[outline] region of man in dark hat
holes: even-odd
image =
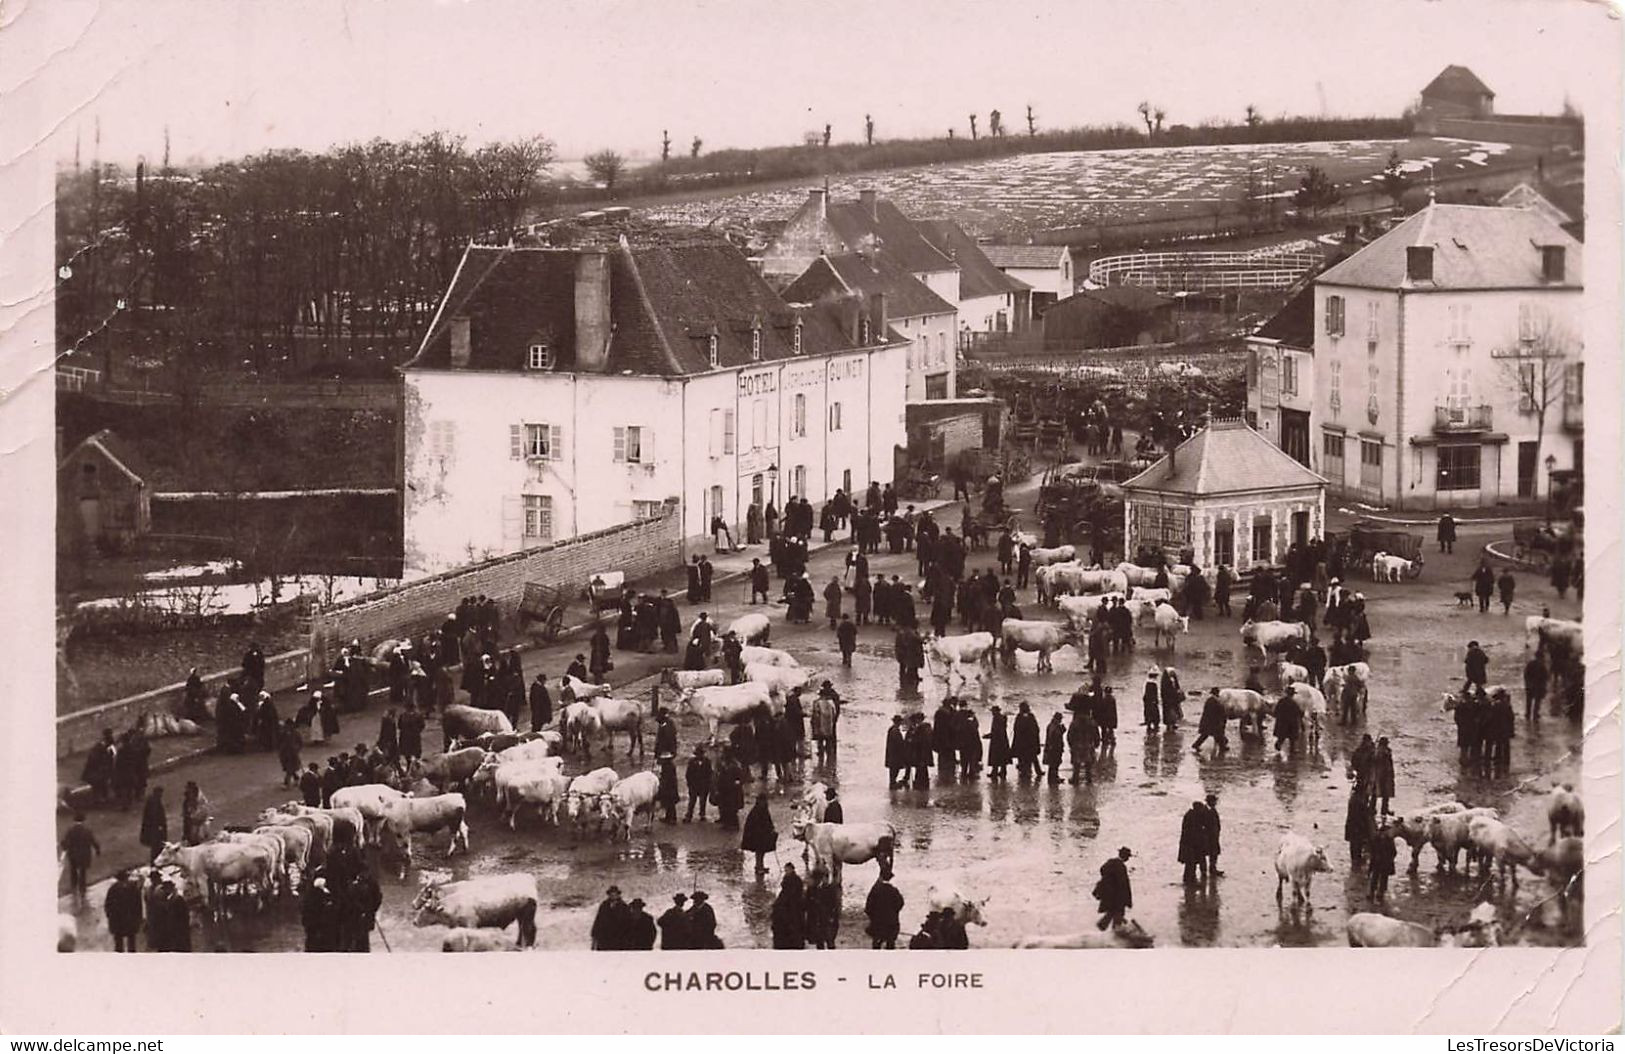
[[[688,909],[689,931],[692,948],[709,950],[722,948],[723,944],[716,934],[716,918],[714,910],[709,904],[707,891],[697,889],[692,896],[692,906]]]
[[[894,949],[900,932],[900,914],[905,904],[904,898],[892,883],[893,873],[889,867],[882,866],[877,881],[868,893],[864,910],[869,921],[866,931],[872,940],[872,949]]]
[[[844,809],[838,798],[836,789],[832,787],[826,787],[825,793],[826,803],[823,822],[830,823],[844,823]]]
[[[640,898],[634,898],[628,905],[626,950],[651,950],[655,947],[656,933],[656,922],[645,909],[645,902]]]
[[[87,874],[94,855],[101,855],[101,846],[85,822],[84,812],[75,812],[73,823],[64,834],[61,840],[61,846],[67,866],[72,894],[83,901],[87,893]]]
[[[1201,880],[1205,883],[1209,856],[1207,844],[1209,829],[1205,803],[1196,800],[1182,817],[1177,859],[1183,866],[1183,882],[1188,885],[1197,881],[1199,870]]]
[[[888,789],[895,789],[898,785],[900,778],[906,786],[911,762],[902,716],[894,714],[886,735],[884,759],[888,772]]]
[[[136,937],[141,925],[143,912],[140,885],[132,879],[129,869],[121,869],[107,892],[104,905],[108,928],[114,939],[116,952],[134,952]]]
[[[1221,821],[1217,806],[1219,799],[1217,793],[1208,793],[1205,797],[1208,831],[1207,856],[1207,871],[1213,877],[1223,876],[1223,872],[1217,867],[1217,858],[1220,852],[1220,843]]]
[[[702,743],[694,747],[693,755],[685,767],[685,780],[688,796],[687,807],[684,822],[691,822],[694,816],[697,803],[702,823],[706,818],[706,809],[713,782],[713,770]]]
[[[1101,917],[1096,926],[1102,930],[1122,925],[1125,921],[1126,911],[1132,907],[1132,890],[1126,864],[1133,854],[1127,846],[1120,848],[1116,857],[1107,860],[1100,868],[1100,879],[1092,893],[1098,901]]]
[[[628,947],[628,907],[622,900],[619,887],[612,885],[606,890],[606,894],[598,909],[591,931],[592,949],[601,951],[624,950]]]
[[[691,948],[690,920],[685,907],[688,897],[680,892],[673,896],[673,906],[665,911],[656,921],[660,932],[660,950],[685,950]]]

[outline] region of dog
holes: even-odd
[[[1457,602],[1457,608],[1470,608],[1474,606],[1474,594],[1470,591],[1457,591],[1454,595]]]

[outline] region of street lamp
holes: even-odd
[[[776,508],[777,502],[777,482],[779,471],[778,465],[774,462],[769,465],[766,471],[770,482],[771,492],[771,500]]]
[[[1547,528],[1551,526],[1553,515],[1552,477],[1556,462],[1555,454],[1548,454],[1544,460],[1545,467],[1547,472],[1546,519]]]

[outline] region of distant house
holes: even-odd
[[[926,239],[920,229],[893,204],[880,198],[875,190],[863,189],[856,202],[830,202],[825,189],[811,189],[808,200],[790,219],[761,256],[761,272],[774,286],[782,286],[802,274],[819,256],[879,251],[948,302],[957,305],[960,293],[958,265]]]
[[[58,471],[59,543],[70,550],[80,545],[105,551],[122,551],[151,530],[151,490],[144,461],[130,445],[110,430],[102,430],[82,440],[61,461]]]
[[[903,268],[888,255],[870,252],[817,257],[796,280],[782,290],[781,297],[791,304],[818,305],[854,296],[883,303],[891,328],[909,342],[906,358],[906,400],[949,399],[955,395],[956,356],[953,347],[956,308]]]
[[[1045,346],[1098,347],[1120,347],[1156,343],[1171,339],[1174,335],[1173,300],[1138,286],[1114,286],[1100,289],[1085,289],[1052,305],[1041,317]]]
[[[1032,314],[1035,319],[1057,301],[1072,296],[1075,291],[1075,276],[1070,248],[1066,246],[984,244],[980,248],[994,266],[1007,275],[1020,280],[1031,287]]]
[[[1541,181],[1538,187],[1523,181],[1499,198],[1497,204],[1504,207],[1532,210],[1578,239],[1584,241],[1584,187],[1581,181],[1562,185]]]
[[[1495,94],[1466,66],[1450,65],[1438,74],[1421,92],[1420,116],[1431,118],[1484,118],[1493,115]]]
[[[917,226],[929,242],[959,267],[960,285],[958,305],[960,330],[975,333],[1004,333],[1025,329],[1032,319],[1031,288],[1027,283],[1000,270],[984,253],[980,246],[954,220],[944,219],[917,220]]]

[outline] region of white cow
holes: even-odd
[[[1072,545],[1064,545],[1053,548],[1032,548],[1031,553],[1031,566],[1036,569],[1050,565],[1073,561],[1076,556],[1076,548]]]
[[[423,777],[443,790],[455,788],[462,789],[479,769],[487,752],[480,746],[470,746],[446,752],[431,759],[424,765]]]
[[[333,792],[330,799],[332,808],[354,808],[361,813],[364,821],[363,838],[364,844],[378,845],[379,826],[382,822],[385,803],[405,797],[403,792],[384,784],[364,784],[344,787]]]
[[[991,633],[983,632],[930,638],[926,645],[926,657],[933,670],[940,664],[943,676],[947,676],[963,664],[992,667],[996,656],[994,639]]]
[[[605,684],[592,684],[581,680],[570,675],[565,675],[562,679],[562,688],[567,690],[576,702],[586,702],[599,698],[607,697],[611,694],[612,686]]]
[[[1517,832],[1501,820],[1477,815],[1468,821],[1468,834],[1472,849],[1479,862],[1479,873],[1481,878],[1485,877],[1492,861],[1498,869],[1500,880],[1504,883],[1510,875],[1514,891],[1518,882],[1517,869],[1520,864],[1537,872],[1542,865],[1535,848]]]
[[[828,786],[820,781],[812,784],[806,788],[795,806],[795,815],[804,819],[809,819],[815,822],[823,822],[828,804]]]
[[[688,692],[702,687],[719,686],[726,684],[726,675],[722,669],[710,669],[693,671],[670,668],[663,671],[664,684],[680,692]]]
[[[511,830],[516,829],[518,812],[526,805],[534,806],[539,820],[557,825],[566,804],[570,780],[559,767],[545,764],[519,763],[497,770],[498,800]]]
[[[1177,635],[1189,632],[1189,616],[1181,615],[1171,604],[1161,603],[1156,607],[1154,615],[1155,625],[1155,647],[1160,650],[1166,637],[1169,651],[1174,651]]]
[[[659,778],[654,772],[637,772],[621,780],[603,797],[602,808],[612,825],[612,839],[618,835],[630,842],[634,820],[638,813],[647,812],[649,819],[648,828],[652,832],[655,816],[655,804],[659,786]]]
[[[465,853],[469,853],[468,828],[466,823],[467,803],[462,793],[448,793],[420,799],[407,797],[385,803],[382,827],[382,840],[393,849],[400,860],[399,874],[403,879],[412,862],[412,836],[416,833],[429,833],[448,828],[451,835],[447,852],[447,858],[460,846]]]
[[[559,722],[564,731],[566,747],[575,746],[581,750],[584,756],[591,754],[591,740],[602,730],[599,712],[589,703],[578,702],[567,705],[560,713]]]
[[[815,867],[823,865],[835,883],[840,884],[842,868],[845,864],[860,864],[877,859],[883,868],[892,867],[896,845],[896,830],[889,822],[856,823],[821,823],[792,819],[792,836],[806,843],[812,850]]]
[[[1554,785],[1547,798],[1547,815],[1550,831],[1550,842],[1556,842],[1561,836],[1583,836],[1585,812],[1583,799],[1575,792],[1572,784],[1564,783],[1560,785]]]
[[[514,951],[520,950],[518,945],[503,932],[495,932],[474,928],[454,928],[443,937],[441,951],[445,953],[460,953]]]
[[[1435,850],[1437,862],[1436,867],[1453,873],[1457,872],[1457,862],[1463,850],[1467,850],[1467,869],[1470,873],[1472,862],[1477,858],[1471,833],[1471,824],[1474,820],[1496,818],[1471,809],[1456,812],[1436,813],[1427,818],[1428,841]]]
[[[1420,557],[1414,561],[1405,559],[1385,552],[1380,552],[1373,557],[1372,566],[1372,577],[1374,581],[1385,582],[1398,582],[1419,577],[1422,565]]]
[[[538,739],[512,746],[494,754],[500,763],[527,760],[541,760],[558,756],[554,744],[547,740]],[[489,754],[486,760],[489,761]]]
[[[294,823],[280,823],[256,827],[254,833],[273,836],[282,842],[284,874],[287,884],[291,886],[293,868],[297,867],[302,877],[311,867],[312,851],[315,841],[315,834],[311,826]]]
[[[1264,729],[1264,720],[1273,715],[1273,705],[1259,692],[1244,688],[1220,688],[1218,694],[1227,719],[1238,719],[1238,732],[1245,733],[1250,728],[1262,737]]]
[[[1299,622],[1288,622],[1275,620],[1258,622],[1250,620],[1243,623],[1240,632],[1244,643],[1256,644],[1268,651],[1283,651],[1293,644],[1308,645],[1311,634],[1307,625]]]
[[[540,897],[534,875],[519,873],[508,873],[452,882],[424,877],[422,887],[413,904],[416,911],[414,921],[417,926],[439,924],[461,928],[503,928],[517,921],[520,947],[534,946],[537,931],[535,920]]]
[[[596,714],[598,728],[605,732],[608,738],[607,750],[612,756],[614,735],[617,731],[626,733],[628,737],[628,757],[632,756],[634,745],[639,758],[643,758],[644,750],[642,731],[644,719],[644,711],[641,703],[630,700],[607,698],[599,698],[590,703]]]
[[[1483,815],[1495,818],[1500,817],[1497,809],[1487,807],[1475,809],[1460,802],[1451,801],[1425,806],[1405,811],[1397,816],[1394,823],[1395,833],[1411,848],[1412,856],[1408,871],[1415,872],[1419,867],[1421,849],[1430,844],[1430,821],[1433,816],[1459,814],[1469,818],[1473,815]],[[1435,845],[1439,866],[1443,868],[1444,858]]]
[[[1583,627],[1580,622],[1539,616],[1529,616],[1525,618],[1526,636],[1526,646],[1533,652],[1544,638],[1568,649],[1577,659],[1583,657]]]
[[[812,670],[802,667],[785,667],[773,665],[750,663],[745,666],[745,682],[765,685],[776,699],[784,696],[792,690],[806,687],[817,674]]]
[[[1132,598],[1150,603],[1154,606],[1163,603],[1171,602],[1174,591],[1170,588],[1157,588],[1134,586],[1130,594]]]
[[[957,921],[966,925],[987,925],[984,909],[992,894],[977,897],[966,892],[962,883],[952,879],[945,879],[934,883],[927,890],[927,911],[940,911],[946,908],[953,909]]]
[[[737,618],[728,625],[727,632],[735,633],[745,645],[764,645],[769,642],[771,630],[771,622],[765,614],[757,613],[748,613]]]
[[[274,834],[255,832],[243,832],[225,831],[215,835],[214,843],[253,846],[263,848],[270,854],[273,884],[280,884],[284,892],[292,889],[288,874],[285,849],[282,840]]]
[[[1313,874],[1317,872],[1330,872],[1330,867],[1323,847],[1315,846],[1306,838],[1296,833],[1288,833],[1283,837],[1275,857],[1275,869],[1278,877],[1276,895],[1277,902],[1281,902],[1284,884],[1291,882],[1294,903],[1301,901],[1308,904],[1312,891]]]
[[[715,744],[721,724],[740,724],[748,720],[762,707],[773,708],[772,694],[766,685],[748,682],[736,685],[701,688],[681,697],[681,707],[706,721],[709,732],[708,743]]]
[[[1345,926],[1349,946],[1357,948],[1425,947],[1436,947],[1440,942],[1440,934],[1431,928],[1377,913],[1361,912],[1350,916]]]
[[[1343,690],[1347,681],[1352,679],[1359,687],[1359,703],[1363,711],[1368,700],[1371,671],[1369,664],[1362,662],[1327,667],[1322,682],[1328,699],[1341,701]]]
[[[1128,562],[1118,564],[1116,570],[1123,573],[1129,585],[1133,587],[1145,586],[1147,587],[1154,586],[1157,576],[1156,569],[1146,567]]]
[[[566,789],[566,803],[570,818],[579,827],[585,825],[589,816],[594,814],[598,817],[600,831],[605,817],[601,799],[616,785],[620,777],[613,768],[603,767],[571,779]]]
[[[797,659],[787,651],[757,645],[744,645],[741,650],[741,662],[747,665],[767,665],[788,668],[797,668],[801,665]]]
[[[257,893],[261,907],[265,906],[276,881],[273,851],[263,844],[236,844],[212,842],[189,847],[173,843],[166,844],[153,862],[156,867],[178,866],[186,876],[189,889],[203,897],[211,916],[222,917],[225,911],[225,895],[228,887],[235,886],[242,892],[252,889]]]
[[[1063,646],[1076,643],[1076,635],[1070,626],[1049,621],[1005,619],[1001,625],[1002,648],[1007,667],[1014,668],[1016,651],[1029,651],[1038,653],[1038,672],[1052,672],[1051,652]]]
[[[1075,629],[1082,631],[1088,628],[1108,602],[1126,598],[1121,591],[1094,596],[1067,596],[1059,598],[1059,607],[1068,620]]]
[[[77,921],[73,915],[66,913],[58,913],[58,931],[57,952],[62,953],[70,953],[75,951],[77,946]]]
[[[1278,681],[1282,688],[1294,684],[1309,684],[1310,676],[1308,669],[1301,665],[1288,662],[1283,659],[1277,659],[1276,669]]]
[[[1056,935],[1030,936],[1018,940],[1013,946],[1017,948],[1034,949],[1142,949],[1152,947],[1155,939],[1134,919],[1130,919],[1105,931],[1094,928],[1075,933]]]

